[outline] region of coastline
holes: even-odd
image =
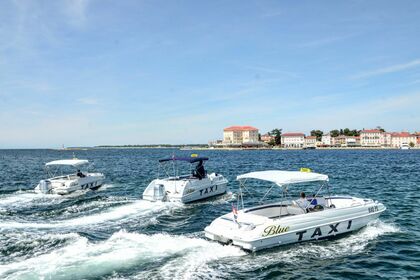
[[[293,148],[272,147],[256,148],[250,148],[228,147],[214,147],[192,146],[188,146],[178,145],[170,146],[152,145],[150,146],[123,146],[85,147],[72,147],[61,149],[56,149],[52,148],[49,150],[66,151],[96,150],[119,149],[172,149],[185,151],[194,150],[220,150],[227,151],[250,150],[276,150],[285,151],[289,150],[293,151],[300,150],[304,151],[305,150],[401,150],[403,149],[392,147],[316,147],[315,149]],[[420,150],[420,147],[413,147],[407,150]]]

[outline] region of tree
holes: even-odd
[[[409,145],[412,149],[415,145],[413,142],[410,142]]]
[[[323,133],[323,131],[319,130],[313,130],[310,132],[311,136],[316,136],[317,141],[321,141]]]
[[[258,133],[258,141],[261,141],[261,135],[262,134]]]
[[[281,137],[282,129],[281,129],[276,128],[271,131],[270,135],[274,136],[274,141],[275,145],[281,145]]]
[[[349,128],[345,128],[343,131],[343,135],[348,136],[352,136],[351,133],[350,129]]]
[[[381,126],[377,126],[376,129],[380,130],[381,132],[385,132],[385,128],[384,130]]]
[[[331,137],[336,137],[340,135],[340,131],[336,129],[335,130],[331,130],[330,133]]]

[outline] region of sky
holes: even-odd
[[[388,131],[420,131],[420,1],[155,1],[60,0],[56,1],[0,0],[0,148],[50,148],[97,145],[206,143],[210,140],[221,139],[224,127],[235,125],[253,125],[263,133],[280,127],[285,132],[308,132],[313,129],[328,131],[337,128],[373,128],[380,125]]]

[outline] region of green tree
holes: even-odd
[[[330,134],[332,137],[336,137],[340,135],[340,131],[336,129],[335,130],[331,130],[330,133]]]
[[[317,141],[321,141],[322,135],[323,135],[323,131],[319,130],[313,130],[310,132],[311,136],[316,136],[317,140]]]
[[[343,134],[346,136],[352,136],[351,133],[350,129],[349,128],[345,128],[343,131]]]
[[[410,142],[409,145],[412,149],[415,145],[413,142]]]
[[[270,135],[274,136],[274,141],[275,145],[281,145],[281,139],[282,129],[274,128],[276,129],[273,129],[270,133]]]
[[[385,132],[385,128],[384,130],[381,126],[377,126],[376,129],[380,130],[381,132]]]

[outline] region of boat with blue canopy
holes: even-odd
[[[228,180],[218,173],[212,173],[208,174],[203,164],[210,159],[206,157],[199,157],[195,153],[190,157],[178,157],[174,156],[159,160],[158,178],[152,181],[143,192],[143,199],[151,201],[166,201],[188,203],[209,198],[226,193]],[[184,165],[181,163],[189,163],[189,172],[180,173],[180,168]],[[160,171],[163,170],[165,177],[160,178]]]

